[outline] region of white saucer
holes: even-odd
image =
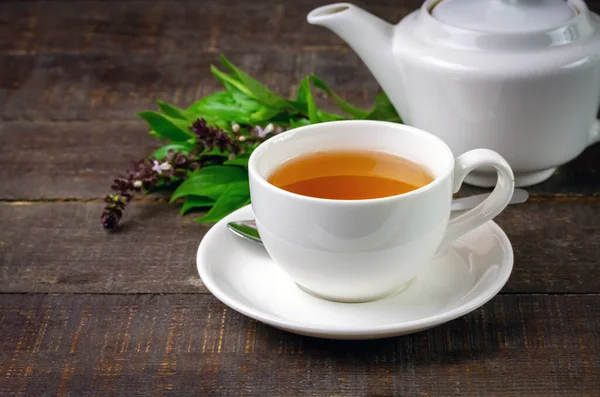
[[[407,334],[433,327],[464,315],[481,306],[497,294],[509,278],[513,264],[513,251],[507,236],[497,224],[490,222],[471,232],[455,243],[447,253],[434,259],[401,293],[375,301],[364,303],[338,303],[317,298],[301,290],[269,257],[263,246],[243,239],[232,234],[225,225],[230,221],[254,218],[251,206],[246,206],[230,215],[213,226],[201,242],[197,253],[197,265],[201,279],[212,294],[232,309],[266,324],[298,334],[333,339],[369,339],[389,337]]]

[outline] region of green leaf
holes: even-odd
[[[160,100],[157,100],[157,103],[161,111],[166,115],[173,118],[184,120],[188,120],[188,118],[185,113],[185,110],[179,108],[173,105],[164,102]]]
[[[370,120],[375,120],[395,122],[402,123],[402,120],[398,114],[394,107],[385,93],[381,93],[377,95],[375,102],[375,106],[366,118]]]
[[[172,149],[176,152],[182,152],[187,155],[193,150],[194,146],[195,145],[190,142],[181,141],[183,142],[171,143],[163,146],[157,149],[151,156],[157,159],[161,160],[167,156],[168,151]]]
[[[312,95],[310,84],[310,79],[308,75],[307,77],[303,78],[300,84],[299,91],[300,92],[304,93],[305,101],[307,105],[308,115],[309,121],[311,124],[319,122],[319,118],[317,112],[317,108],[316,103]]]
[[[174,202],[176,199],[190,195],[201,195],[214,200],[218,199],[225,190],[229,182],[217,183],[201,181],[203,179],[188,179],[178,187],[172,195],[170,203]]]
[[[201,155],[200,159],[204,167],[215,166],[221,166],[226,159],[227,161],[228,155],[220,155],[212,154],[210,155]]]
[[[212,74],[227,87],[234,87],[246,95],[252,97],[256,97],[251,90],[243,84],[240,80],[233,77],[221,71],[212,64],[210,68]]]
[[[217,200],[209,212],[205,216],[197,218],[196,221],[202,223],[213,223],[218,221],[232,212],[250,203],[250,195],[249,184],[246,182],[232,182],[227,188],[221,196]]]
[[[303,126],[310,125],[311,124],[309,120],[305,118],[296,118],[298,119],[294,119],[290,120],[290,126],[291,128],[295,128]]]
[[[217,128],[226,131],[231,131],[232,121],[222,120],[211,120],[210,123],[213,126]]]
[[[155,138],[161,140],[159,139],[163,139],[163,137],[155,131],[154,130],[150,130],[149,132],[149,136],[150,135]]]
[[[190,110],[195,114],[209,121],[225,121],[243,123],[250,123],[250,113],[242,108],[236,101],[228,91],[221,91],[204,97],[190,106]]]
[[[346,119],[345,117],[324,111],[317,108],[316,103],[312,94],[310,85],[311,77],[307,75],[301,82],[298,88],[296,102],[297,106],[302,108],[300,113],[308,114],[310,123],[342,120]]]
[[[307,100],[307,86],[306,84],[302,84],[303,80],[302,80],[298,87],[298,89],[296,95],[296,100],[294,103],[294,105],[300,112],[305,114],[308,113]]]
[[[226,84],[227,89],[233,99],[235,103],[248,113],[252,113],[258,111],[265,107],[259,102],[250,96],[249,96],[235,88],[230,86]]]
[[[268,121],[283,127],[290,125],[290,120],[296,116],[291,116],[289,112],[282,112],[275,115]]]
[[[169,180],[167,184],[164,180],[160,180],[156,185],[148,189],[144,189],[144,194],[165,193],[173,192],[181,183],[181,179],[176,179],[174,180]]]
[[[355,118],[364,119],[369,113],[369,112],[356,107],[345,101],[330,89],[323,80],[316,75],[311,73],[310,77],[312,82],[314,86],[322,90],[328,94],[336,103],[342,110]]]
[[[214,147],[209,151],[206,150],[201,153],[202,158],[203,157],[211,156],[228,157],[230,153],[226,153],[222,151],[218,148],[216,147]]]
[[[317,109],[317,117],[320,122],[336,121],[343,120],[347,120],[347,118],[336,114],[327,112],[319,109],[318,111]]]
[[[251,114],[250,118],[251,124],[258,124],[263,122],[271,121],[273,117],[277,116],[280,112],[280,109],[276,109],[263,106],[261,109]]]
[[[198,196],[188,196],[182,206],[180,211],[182,215],[188,212],[193,209],[197,208],[201,208],[212,207],[216,201],[208,197]]]
[[[209,167],[205,167],[193,173],[191,176],[202,176],[205,178],[210,178],[215,181],[226,181],[247,180],[248,178],[247,171],[238,167],[230,166],[213,166]]]
[[[304,99],[304,102],[300,102],[295,100],[287,100],[288,108],[285,109],[286,112],[298,115],[298,114],[305,115],[306,115],[308,111],[307,106]],[[306,98],[305,94],[304,98]]]
[[[302,79],[298,87],[296,95],[296,103],[304,105],[305,109],[305,113],[306,112],[308,111],[306,106],[307,104],[307,88],[306,84],[303,84],[303,83],[305,79]]]
[[[176,189],[171,198],[171,202],[181,197],[192,195],[199,196],[204,196],[214,200],[218,199],[220,195],[224,192],[228,184],[232,182],[245,181],[247,184],[248,176],[247,171],[241,167],[231,166],[211,166],[200,169],[192,174]]]
[[[149,125],[152,130],[162,138],[166,138],[175,141],[184,141],[190,138],[192,135],[189,129],[188,123],[182,120],[170,118],[168,116],[151,111],[139,112],[138,116],[145,120]]]
[[[234,73],[238,81],[242,83],[251,94],[255,98],[265,105],[272,107],[284,108],[288,106],[288,101],[275,93],[255,79],[251,77],[231,63],[224,55],[221,55],[221,62]],[[241,91],[246,93],[246,91],[242,90]]]
[[[247,168],[248,167],[249,157],[236,157],[236,158],[229,160],[226,161],[222,164],[226,165],[239,166]]]

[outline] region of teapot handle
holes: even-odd
[[[589,137],[589,141],[588,146],[590,146],[595,143],[600,142],[600,119],[595,119],[597,120],[594,120],[593,124],[590,130]]]

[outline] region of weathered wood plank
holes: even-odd
[[[141,120],[102,122],[16,122],[0,123],[0,196],[0,200],[81,199],[103,198],[109,191],[112,180],[129,169],[136,160],[150,155],[161,143],[149,136],[145,122]],[[597,160],[600,156],[600,145],[595,145],[571,162],[560,168],[553,177],[544,183],[528,188],[533,195],[552,195],[556,194],[581,195],[600,195],[600,164]],[[460,195],[468,195],[484,191],[464,185]]]
[[[28,55],[22,56],[0,55],[2,70],[0,74],[0,118],[6,120],[103,120],[136,119],[136,112],[156,108],[155,101],[159,99],[185,107],[204,96],[224,88],[210,73],[210,64],[220,65],[219,55],[196,52],[190,54],[174,54],[167,57],[141,54],[92,55],[72,54]],[[295,95],[298,84],[303,77],[313,72],[318,74],[334,89],[351,102],[360,106],[371,107],[374,99],[380,88],[361,60],[353,53],[330,53],[325,56],[319,56],[315,53],[264,51],[259,52],[249,51],[226,52],[227,58],[283,96]]]
[[[9,200],[22,199],[100,198],[110,192],[111,181],[131,168],[136,160],[150,155],[161,143],[148,135],[148,127],[142,119],[138,121],[104,122],[89,123],[85,122],[53,123],[0,123],[0,194],[0,198]]]
[[[198,245],[208,228],[193,221],[194,215],[180,217],[176,206],[149,202],[136,202],[126,212],[121,233],[107,234],[102,230],[99,221],[102,203],[0,203],[0,292],[103,293],[202,293],[206,291],[196,272],[195,255]],[[567,202],[532,203],[510,207],[497,219],[512,241],[516,259],[513,273],[504,291],[514,293],[579,293],[600,292],[600,206],[598,202]]]
[[[498,296],[478,310],[454,321],[413,335],[376,341],[333,341],[302,337],[258,323],[227,308],[211,296],[167,295],[87,296],[1,295],[0,300],[0,395],[67,395],[86,396],[102,394],[130,396],[155,395],[191,396],[339,396],[344,395],[395,396],[419,395],[492,396],[520,395],[543,396],[593,396],[600,388],[600,361],[596,359],[600,338],[600,296],[505,296]]]
[[[195,255],[198,245],[208,228],[193,221],[194,216],[181,217],[176,206],[146,202],[133,204],[128,209],[121,234],[107,234],[99,223],[103,203],[18,203],[0,205],[0,212],[4,217],[0,223],[5,228],[0,234],[1,292],[78,292],[90,293],[115,292],[206,292],[195,269]]]
[[[326,4],[319,0],[305,0],[290,2],[266,0],[252,2],[238,0],[225,3],[210,1],[139,1],[113,2],[108,8],[105,1],[67,2],[63,1],[34,3],[17,2],[0,5],[0,53],[10,54],[103,53],[117,54],[128,53],[168,56],[204,52],[216,52],[236,50],[261,51],[267,48],[277,52],[294,51],[350,51],[349,47],[333,34],[307,23],[306,16],[311,9]],[[422,2],[418,0],[390,1],[372,1],[360,0],[355,3],[391,22],[396,22],[409,12],[419,7]]]

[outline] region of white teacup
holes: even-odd
[[[440,139],[431,134],[410,126],[387,122],[358,120],[331,122],[301,127],[279,134],[260,145],[252,154],[249,161],[249,174],[252,205],[259,233],[269,255],[300,287],[322,298],[338,301],[355,302],[374,300],[395,292],[418,274],[421,269],[434,255],[460,236],[492,219],[506,207],[514,191],[514,175],[508,163],[497,153],[486,149],[472,150],[455,159],[449,147]],[[434,179],[431,183],[408,193],[382,198],[362,200],[335,200],[310,197],[288,192],[269,183],[268,178],[283,162],[297,156],[328,150],[362,150],[381,151],[408,159],[427,169]],[[497,184],[492,194],[480,205],[450,221],[452,194],[458,191],[466,175],[473,169],[486,166],[494,167],[498,174]]]

